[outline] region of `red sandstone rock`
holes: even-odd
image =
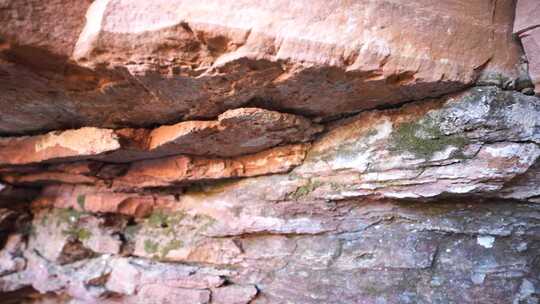
[[[58,0],[49,5],[8,1],[0,14],[1,20],[10,25],[1,28],[3,58],[0,64],[1,111],[0,132],[10,134],[85,126],[113,127],[164,124],[191,119],[216,117],[228,109],[254,105],[326,117],[448,93],[469,86],[488,62],[488,70],[514,76],[518,49],[509,36],[513,11],[511,1],[367,1],[262,1],[212,0],[196,2],[182,0],[166,1],[94,1],[86,14],[86,22],[81,32],[87,2],[76,6],[69,2]]]
[[[143,217],[148,215],[152,212],[154,205],[154,199],[150,196],[137,194],[133,195],[125,193],[116,193],[108,191],[106,188],[99,188],[84,186],[77,186],[63,184],[46,187],[39,198],[33,201],[33,206],[39,208],[47,207],[66,208],[72,208],[79,211],[97,212],[106,213],[116,213],[139,217]]]
[[[154,129],[149,135],[148,148],[157,152],[170,151],[169,154],[185,154],[211,156],[228,157],[252,153],[276,146],[285,144],[309,141],[315,133],[320,132],[322,128],[314,125],[308,120],[298,116],[254,108],[244,108],[228,111],[220,115],[217,121],[191,121],[169,126],[164,126]]]
[[[25,134],[53,129],[73,129],[40,135],[0,139],[0,229],[7,241],[0,250],[0,293],[30,286],[39,292],[61,295],[51,301],[82,303],[366,303],[515,303],[537,302],[538,254],[538,191],[540,152],[540,99],[516,92],[518,85],[507,85],[515,76],[519,47],[511,37],[514,1],[360,0],[356,1],[138,0],[100,0],[75,3],[58,0],[47,2],[7,0],[0,5],[0,134]],[[529,56],[529,71],[535,80],[538,43],[533,1],[519,0],[515,27]],[[424,100],[390,109],[374,110],[326,123],[328,132],[318,135],[322,127],[292,112],[328,118],[362,110],[445,94],[473,84],[478,75],[496,80],[476,83],[506,88],[480,87],[442,98]],[[32,217],[7,208],[27,209],[32,199]]]
[[[535,85],[535,90],[538,95],[540,92],[540,17],[540,2],[533,0],[517,0],[514,28],[514,33],[520,37],[524,49],[529,63],[529,72],[533,82]]]
[[[0,173],[2,179],[16,185],[39,185],[54,184],[93,185],[104,187],[112,185],[113,189],[122,190],[150,187],[163,187],[192,182],[264,175],[286,172],[301,164],[306,154],[309,144],[298,144],[278,147],[253,154],[231,158],[211,158],[180,156],[167,157],[153,160],[145,160],[133,163],[128,166],[106,165],[95,162],[87,162],[66,164],[18,171],[19,168],[9,168]],[[89,197],[88,200],[97,200],[102,204],[108,204],[113,201],[112,206],[116,206],[121,200],[126,210],[137,209],[139,204],[124,200],[125,196],[119,192],[114,199],[108,195],[106,199],[101,199],[100,195]],[[84,187],[77,187],[77,189],[84,189]]]
[[[176,184],[188,182],[240,177],[246,177],[285,172],[301,164],[310,145],[299,144],[279,147],[253,154],[229,159],[186,157],[188,156],[177,156],[154,160],[149,160],[133,163],[128,170],[126,174],[113,180],[113,187],[121,189],[170,186]]]
[[[516,0],[516,6],[515,17],[514,28],[513,30],[515,34],[520,34],[527,31],[540,26],[540,21],[538,15],[540,12],[540,3],[536,0]]]
[[[520,34],[520,37],[525,51],[527,55],[529,71],[531,78],[535,85],[535,92],[538,94],[540,91],[540,26]],[[539,9],[537,15],[540,14],[540,9]]]
[[[153,130],[137,129],[125,129],[115,130],[92,128],[84,128],[59,132],[51,132],[45,135],[0,138],[0,165],[17,165],[49,161],[89,159],[111,162],[128,162],[143,159],[185,154],[208,156],[229,157],[258,152],[265,149],[280,145],[309,141],[317,133],[323,128],[300,116],[255,108],[243,108],[228,111],[219,116],[218,121],[190,121],[168,126],[159,127]],[[64,170],[53,170],[57,175],[69,173]],[[66,182],[70,175],[63,178]],[[33,180],[40,180],[38,176]]]
[[[86,157],[116,150],[120,148],[120,144],[117,137],[112,130],[93,128],[88,127],[75,130],[71,130],[60,132],[51,132],[45,135],[25,137],[0,139],[0,165],[15,165],[32,163],[45,161],[53,159],[77,158]]]

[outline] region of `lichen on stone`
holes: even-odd
[[[205,237],[204,234],[217,221],[212,217],[205,214],[190,214],[184,211],[162,210],[155,210],[150,216],[138,224],[129,226],[123,231],[129,241],[135,241],[137,249],[145,252],[144,254],[154,259],[161,260],[167,259],[170,252],[181,248],[185,246],[196,246],[197,242]]]
[[[73,227],[69,227],[68,229],[61,231],[64,235],[68,236],[80,241],[84,241],[90,239],[92,235],[92,234],[89,230],[85,228]]]
[[[398,152],[406,151],[412,153],[415,157],[422,158],[427,160],[431,159],[436,152],[441,151],[450,146],[457,148],[459,152],[465,147],[468,142],[467,137],[456,135],[447,135],[442,132],[440,128],[434,120],[428,117],[417,122],[407,122],[399,124],[394,130],[391,135],[391,150]],[[460,153],[454,153],[454,156],[461,156]]]
[[[69,225],[76,225],[79,220],[85,213],[85,212],[78,211],[72,208],[68,208],[66,209],[59,209],[57,213],[58,218],[57,225],[58,226],[63,223],[65,223]]]
[[[139,225],[129,225],[124,229],[123,233],[126,238],[130,240],[133,240],[141,228],[141,226]]]
[[[78,211],[72,208],[65,209],[59,209],[55,211],[56,223],[56,227],[66,227],[62,230],[62,234],[66,236],[71,237],[76,240],[83,241],[90,239],[92,235],[91,231],[83,227],[79,227],[80,218],[87,214],[84,212]],[[41,221],[42,226],[46,224],[47,220],[46,216],[44,216]]]
[[[289,195],[290,198],[296,200],[306,196],[318,188],[323,185],[323,183],[319,181],[314,181],[311,179],[309,179],[306,184],[303,185],[299,187],[293,192]]]
[[[149,239],[146,239],[144,242],[144,248],[145,252],[149,254],[153,254],[157,252],[159,248],[159,243],[153,241]]]
[[[83,196],[82,194],[77,196],[77,203],[81,210],[85,210],[85,202],[86,198],[84,194]]]
[[[163,210],[156,210],[147,218],[146,222],[151,228],[158,229],[164,229],[164,233],[170,235],[175,235],[175,226],[179,224],[185,218],[186,214],[178,211],[169,213]]]
[[[183,243],[181,240],[177,239],[172,239],[160,249],[160,257],[163,259],[167,256],[170,251],[178,249],[182,247]]]

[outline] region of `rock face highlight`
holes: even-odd
[[[0,4],[0,303],[199,303],[203,304],[352,303],[380,304],[433,303],[539,303],[540,295],[540,105],[535,37],[540,6],[537,1],[436,1],[302,1],[182,1],[97,0],[91,1],[7,1]]]

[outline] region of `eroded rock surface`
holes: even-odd
[[[120,148],[120,144],[118,139],[113,130],[93,128],[83,128],[76,130],[72,130],[61,132],[52,132],[44,135],[25,137],[6,138],[0,139],[0,165],[18,165],[23,164],[36,163],[52,159],[74,158],[79,157],[86,157],[116,150]]]
[[[180,153],[194,155],[230,157],[262,151],[261,150],[286,143],[293,143],[310,141],[316,133],[322,131],[322,127],[312,124],[309,120],[299,116],[253,108],[245,108],[228,111],[220,115],[217,121],[204,122],[200,121],[179,123],[175,125],[158,127],[149,134],[148,145],[150,151],[171,151],[167,154],[176,154]]]
[[[403,1],[399,0],[321,1],[183,1],[102,0],[74,2],[55,0],[49,2],[0,0],[0,134],[6,135],[0,139],[0,303],[195,303],[210,304],[339,303],[398,304],[417,303],[532,304],[540,302],[540,98],[533,96],[538,80],[535,64],[536,1]]]
[[[191,121],[150,129],[123,129],[117,130],[93,128],[84,128],[59,132],[51,132],[44,135],[0,138],[0,165],[21,165],[34,163],[92,159],[108,162],[125,162],[183,154],[202,156],[232,157],[257,152],[280,145],[310,141],[314,135],[322,131],[322,126],[313,123],[309,120],[299,116],[254,108],[244,108],[228,111],[219,116],[218,121]]]
[[[471,200],[466,204],[453,201],[440,201],[436,204],[359,201],[322,202],[317,204],[300,202],[298,207],[290,206],[287,213],[280,204],[267,202],[266,213],[297,214],[306,220],[298,226],[310,227],[319,216],[340,224],[334,229],[316,233],[275,231],[267,234],[248,234],[239,232],[217,239],[206,234],[208,219],[187,213],[182,216],[158,213],[121,231],[130,240],[146,240],[140,253],[135,245],[134,255],[154,255],[158,261],[111,255],[94,248],[101,255],[62,265],[43,256],[47,247],[61,248],[66,239],[79,237],[85,245],[94,234],[103,235],[103,230],[90,229],[85,233],[64,233],[64,240],[51,239],[42,234],[31,237],[28,244],[36,250],[25,252],[25,261],[29,264],[25,271],[0,277],[3,287],[18,284],[31,284],[40,291],[68,292],[82,302],[91,302],[101,296],[100,302],[145,303],[161,303],[172,300],[190,299],[190,303],[280,303],[290,301],[295,303],[364,302],[386,301],[390,303],[433,303],[438,301],[494,303],[534,303],[539,282],[537,256],[539,246],[537,218],[540,212],[537,205],[498,200],[492,201]],[[35,228],[48,227],[61,232],[62,227],[46,224],[50,220],[83,227],[97,215],[78,213],[65,218],[62,212],[50,212],[48,221],[34,220]],[[188,261],[196,258],[206,267],[167,263],[162,260]],[[189,255],[180,254],[197,246],[206,248],[206,254],[193,252]],[[186,241],[182,228],[197,235],[197,240]],[[177,233],[182,241],[164,243],[160,241]],[[219,225],[222,219],[217,217],[213,225]]]
[[[103,301],[127,303],[159,303],[171,299],[188,299],[194,303],[317,303],[340,302],[433,303],[437,301],[495,303],[535,303],[538,286],[537,223],[538,174],[540,121],[538,98],[494,87],[478,87],[453,96],[410,104],[397,109],[366,112],[328,125],[328,131],[310,145],[296,145],[300,152],[290,164],[287,160],[294,147],[286,146],[236,158],[240,166],[226,162],[210,163],[198,169],[184,165],[188,157],[178,156],[135,162],[123,170],[105,169],[107,164],[96,167],[113,174],[108,177],[83,169],[97,166],[85,162],[50,166],[42,174],[54,168],[93,179],[80,182],[49,178],[58,185],[47,186],[33,202],[33,220],[26,250],[17,256],[24,267],[1,277],[5,291],[31,285],[37,291],[66,294],[82,302]],[[220,179],[256,175],[258,168],[265,168],[264,174],[279,174],[225,181]],[[29,168],[19,174],[28,178],[41,170]],[[272,171],[271,156],[275,153],[279,170]],[[27,186],[37,183],[27,178]]]
[[[442,100],[409,105],[400,109],[362,114],[336,127],[313,146],[304,165],[294,171],[306,180],[306,187],[313,188],[325,187],[324,195],[335,194],[331,199],[340,199],[344,197],[374,195],[401,198],[431,197],[445,193],[457,194],[483,192],[494,192],[501,189],[504,183],[532,168],[540,155],[540,105],[537,98],[493,88],[486,87],[473,89],[465,93]]]
[[[354,2],[340,1],[207,1],[194,3],[190,1],[96,1],[77,4],[60,0],[49,3],[4,1],[0,17],[4,26],[0,31],[2,41],[0,82],[2,90],[0,133],[13,134],[90,126],[103,127],[148,126],[204,117],[212,118],[229,109],[252,105],[316,116],[328,117],[457,91],[475,82],[480,72],[516,78],[520,47],[511,39],[513,10],[513,1],[358,1]]]

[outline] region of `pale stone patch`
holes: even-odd
[[[58,134],[50,133],[41,138],[35,145],[35,152],[39,152],[50,148],[59,147],[68,149],[76,152],[80,155],[93,154],[113,150],[120,148],[120,144],[113,130],[90,127],[85,127],[80,129],[64,131]]]
[[[477,244],[485,248],[489,248],[488,249],[493,247],[495,241],[495,237],[491,236],[478,236],[477,239]]]

